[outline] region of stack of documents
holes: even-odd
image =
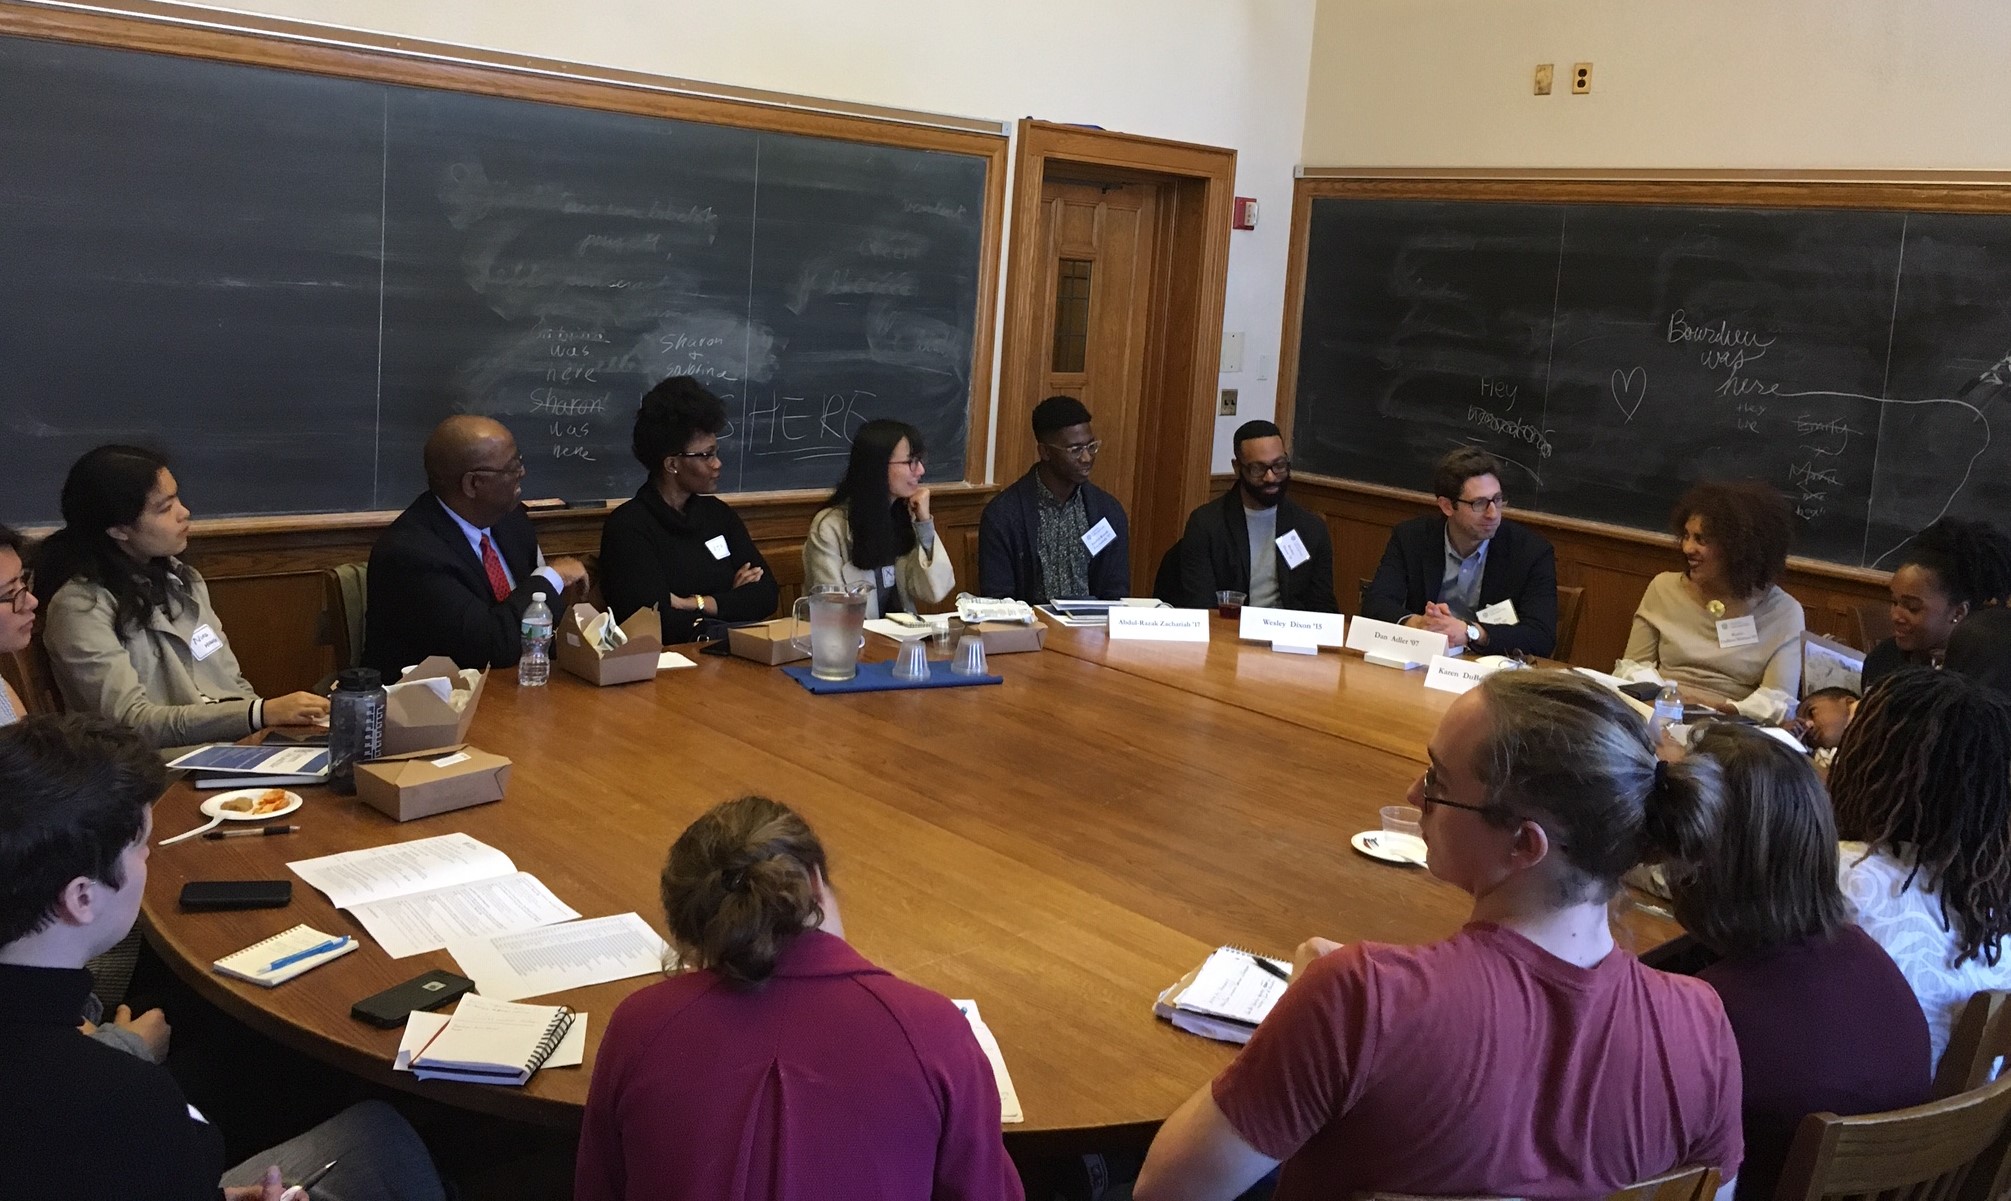
[[[421,1079],[440,1079],[521,1086],[541,1067],[577,1066],[583,1062],[587,1016],[564,1006],[522,1006],[471,995],[462,998],[451,1016],[421,1011],[411,1013],[394,1062],[394,1070],[413,1072]]]
[[[1225,946],[1218,949],[1199,967],[1161,993],[1153,1008],[1156,1016],[1169,1021],[1177,1028],[1223,1042],[1247,1043],[1257,1026],[1283,996],[1292,966],[1288,961],[1261,956],[1240,948]]]
[[[963,1014],[990,1063],[1001,1102],[1001,1120],[1005,1125],[1024,1122],[1024,1113],[995,1035],[981,1017],[975,1000],[956,1000],[952,1001]]]
[[[331,904],[349,911],[394,959],[446,948],[450,942],[569,921],[581,916],[554,896],[535,876],[517,871],[507,855],[465,834],[452,834],[289,863],[296,874],[329,897]]]

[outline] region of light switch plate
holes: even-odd
[[[1219,370],[1223,374],[1240,373],[1243,369],[1245,333],[1241,332],[1224,332],[1222,343]]]

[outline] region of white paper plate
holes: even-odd
[[[302,806],[302,798],[294,792],[268,788],[249,788],[227,792],[205,799],[201,805],[202,812],[211,817],[226,820],[262,821],[292,813]],[[280,792],[285,798],[284,805],[257,813],[245,812],[226,808],[226,802],[247,798],[254,802],[269,792]]]
[[[1380,830],[1358,832],[1350,838],[1350,845],[1357,851],[1369,857],[1385,862],[1406,866],[1423,867],[1427,857],[1427,847],[1422,838],[1413,835],[1392,833]]]

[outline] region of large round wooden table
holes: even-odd
[[[505,801],[400,825],[355,801],[310,788],[296,836],[188,842],[154,851],[143,917],[152,944],[199,991],[245,1023],[353,1073],[475,1110],[552,1125],[577,1124],[599,1035],[620,999],[652,981],[635,978],[551,997],[591,1014],[587,1068],[543,1070],[523,1089],[420,1082],[389,1069],[398,1036],[351,1020],[352,1002],[433,967],[454,968],[445,951],[392,961],[351,919],[302,882],[287,910],[184,914],[175,899],[189,879],[291,878],[286,861],[462,830],[499,848],[586,917],[635,911],[663,930],[656,880],[669,844],[690,820],[721,799],[761,792],[798,808],[826,842],[849,940],[880,966],[953,997],[974,997],[1000,1042],[1026,1115],[1005,1134],[1018,1155],[1139,1139],[1230,1060],[1235,1048],[1176,1031],[1151,1015],[1153,996],[1223,942],[1287,954],[1305,936],[1419,942],[1447,935],[1463,922],[1468,898],[1419,870],[1367,860],[1347,844],[1410,786],[1448,695],[1423,689],[1421,675],[1372,666],[1351,654],[1289,655],[1237,641],[1233,624],[1217,620],[1211,644],[1109,642],[1102,631],[1051,629],[1046,652],[993,656],[1003,686],[813,697],[778,669],[715,656],[641,683],[598,689],[557,671],[546,689],[518,689],[512,671],[491,672],[469,741],[515,760]],[[270,991],[210,972],[211,961],[301,922],[363,937],[363,949]],[[166,835],[199,823],[197,794],[178,784],[156,809],[156,829]],[[1635,910],[1622,919],[1622,942],[1643,949],[1675,932],[1666,922]]]

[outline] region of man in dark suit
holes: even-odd
[[[1462,447],[1445,456],[1434,471],[1434,489],[1440,513],[1406,521],[1394,527],[1377,570],[1362,600],[1361,616],[1444,633],[1450,647],[1469,647],[1471,653],[1550,655],[1556,647],[1557,590],[1553,547],[1539,533],[1506,520],[1499,459],[1476,447]]]
[[[1035,407],[1031,422],[1039,454],[1038,463],[985,506],[979,529],[979,592],[986,597],[1009,597],[1033,603],[1056,599],[1118,599],[1130,592],[1128,521],[1120,502],[1088,481],[1101,445],[1094,435],[1090,413],[1077,398],[1057,394]]]
[[[1238,481],[1221,499],[1201,505],[1192,514],[1162,573],[1161,598],[1183,608],[1213,607],[1218,591],[1243,592],[1251,606],[1337,613],[1333,582],[1331,545],[1325,522],[1286,497],[1291,464],[1279,428],[1269,421],[1252,420],[1237,428],[1232,445],[1232,462]]]
[[[535,593],[542,592],[556,613],[562,591],[586,578],[585,566],[573,558],[543,559],[535,532],[519,501],[525,466],[508,428],[490,418],[458,414],[442,422],[428,439],[423,452],[429,487],[382,533],[371,553],[368,575],[364,663],[391,678],[430,655],[446,655],[467,669],[514,666],[521,652],[520,622]]]

